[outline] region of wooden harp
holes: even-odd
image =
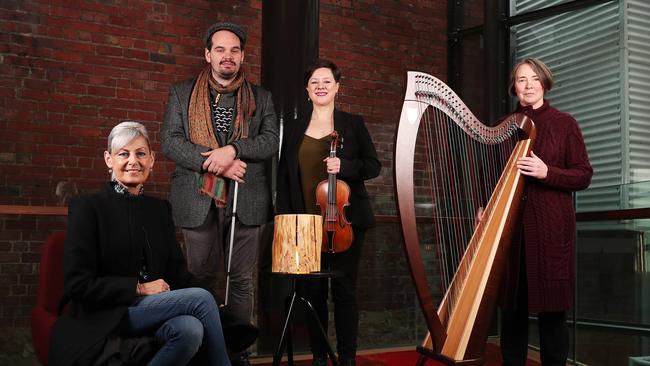
[[[515,163],[519,157],[527,156],[534,142],[535,124],[524,114],[512,114],[491,126],[481,123],[454,92],[440,80],[424,73],[408,72],[406,92],[395,142],[394,174],[397,204],[407,261],[429,334],[418,349],[421,354],[450,365],[483,365],[483,353],[492,316],[495,308],[506,257],[519,215],[525,178],[518,172]],[[443,294],[439,303],[434,301],[428,278],[432,278],[441,284],[439,294]],[[436,252],[426,262],[440,269],[436,275],[429,273],[423,262],[423,251]],[[480,224],[474,222],[479,207],[485,207]],[[425,204],[418,204],[421,198],[426,196]]]

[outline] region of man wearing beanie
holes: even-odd
[[[205,35],[205,59],[208,64],[196,77],[171,86],[161,135],[162,147],[165,156],[175,162],[176,167],[172,177],[170,200],[175,223],[181,227],[185,242],[188,270],[207,284],[208,288],[216,295],[217,270],[223,266],[228,254],[230,228],[232,216],[235,182],[239,182],[228,300],[228,307],[243,318],[251,320],[254,304],[254,289],[253,276],[257,263],[258,244],[262,226],[272,219],[271,194],[265,171],[265,162],[277,153],[279,140],[274,106],[269,92],[247,81],[243,67],[246,33],[239,25],[227,22],[220,22],[210,26]],[[233,360],[233,365],[249,365],[245,351]]]

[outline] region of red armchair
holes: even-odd
[[[31,322],[32,340],[35,352],[39,360],[43,365],[47,365],[48,350],[51,330],[54,323],[57,317],[57,311],[58,305],[63,293],[63,282],[64,277],[63,268],[63,251],[65,239],[65,232],[54,232],[46,240],[43,246],[40,264],[39,281],[37,292],[36,304],[31,313]]]

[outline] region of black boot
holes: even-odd
[[[327,358],[326,356],[318,355],[314,355],[313,358],[312,362],[312,366],[326,366],[328,365]]]
[[[244,351],[234,356],[231,360],[231,365],[234,366],[251,366],[251,364],[249,360],[249,356],[250,352]]]

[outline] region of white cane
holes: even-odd
[[[231,223],[230,231],[229,250],[227,266],[226,290],[225,293],[225,301],[224,305],[228,305],[229,293],[229,284],[230,280],[231,264],[233,247],[235,227],[236,215],[237,204],[238,188],[238,183],[236,180],[235,183],[234,190],[233,205]]]

